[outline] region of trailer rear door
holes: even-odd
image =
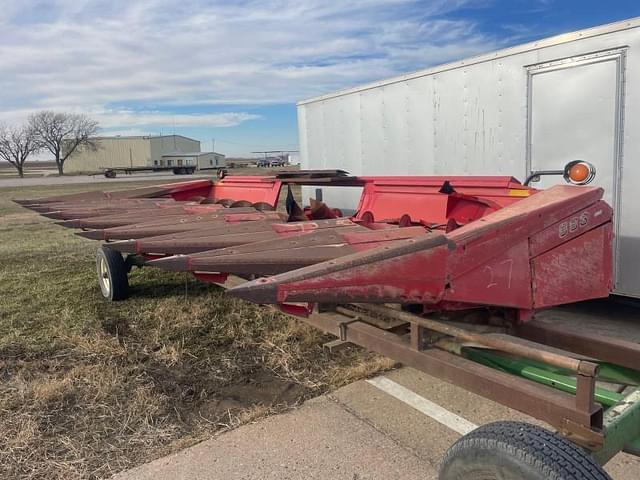
[[[527,155],[529,171],[561,169],[569,161],[578,159],[588,161],[596,167],[597,174],[594,184],[605,189],[605,199],[619,215],[619,198],[621,147],[621,118],[623,95],[623,82],[624,50],[617,50],[559,60],[529,67],[528,92],[528,148]],[[541,177],[533,186],[544,188],[563,181],[560,177]],[[616,244],[616,266],[624,265],[625,252]],[[621,270],[617,266],[616,279],[620,279]],[[618,235],[620,225],[616,225]]]

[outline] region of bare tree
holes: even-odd
[[[29,124],[36,132],[41,146],[53,154],[60,175],[64,175],[64,164],[71,154],[81,147],[95,148],[91,139],[98,132],[98,123],[85,115],[50,111],[40,111],[30,116]]]
[[[13,126],[0,125],[0,158],[8,162],[16,168],[20,177],[24,177],[24,165],[30,155],[40,149],[40,145],[36,133],[29,125]]]

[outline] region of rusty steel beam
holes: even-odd
[[[538,322],[532,322],[515,326],[513,330],[514,335],[540,343],[560,348],[600,360],[636,370],[640,368],[640,344],[621,339],[601,335],[597,335],[571,330],[546,323]]]
[[[344,341],[353,343],[393,359],[431,375],[546,422],[559,429],[571,434],[573,440],[591,449],[596,449],[603,444],[603,434],[598,430],[602,428],[602,409],[598,404],[587,410],[584,405],[578,405],[574,396],[558,391],[546,386],[487,367],[436,348],[421,351],[411,348],[410,342],[398,335],[350,318],[335,314],[314,314],[302,320],[315,327],[339,337]]]
[[[414,324],[421,327],[465,341],[470,342],[504,352],[542,362],[546,364],[569,370],[594,379],[597,373],[598,365],[595,363],[540,349],[509,340],[508,336],[494,336],[472,332],[465,329],[453,326],[441,321],[434,320],[384,306],[378,305],[372,305],[358,304],[358,307],[375,314],[386,316]]]
[[[173,217],[177,218],[186,214],[182,207],[172,207],[164,209],[155,209],[148,211],[138,211],[130,213],[118,213],[101,216],[101,215],[78,219],[72,226],[75,228],[98,229],[104,229],[128,225],[147,221],[152,218],[167,217],[165,218]]]
[[[35,206],[39,209],[45,211],[72,210],[92,210],[104,208],[130,209],[156,207],[194,203],[193,201],[177,201],[172,198],[139,198],[135,199],[103,199],[91,201],[71,202],[60,202],[46,203]]]
[[[120,242],[113,244],[115,249],[122,251],[141,253],[188,254],[223,248],[241,246],[247,244],[285,238],[299,234],[349,226],[354,227],[354,223],[345,219],[318,220],[311,222],[283,223],[278,213],[272,212],[265,212],[257,215],[266,215],[266,219],[240,222],[230,221],[223,224],[196,230],[155,237],[146,237],[128,243]]]

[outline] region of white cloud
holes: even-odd
[[[160,112],[151,112],[127,110],[119,110],[117,111],[102,111],[94,112],[90,111],[89,114],[99,120],[101,127],[106,128],[141,125],[152,126],[165,126],[170,125],[176,127],[190,127],[194,126],[217,127],[229,127],[238,125],[243,122],[260,118],[259,115],[244,113],[197,114],[168,114]]]
[[[105,129],[99,133],[106,136],[149,136],[160,135],[163,133],[169,133],[158,130],[154,129],[150,130],[145,130],[138,128],[127,128],[121,129]]]
[[[448,20],[442,16],[470,2],[463,0],[434,0],[429,2],[410,0],[353,0],[349,2],[313,0],[245,0],[241,1],[155,0],[115,0],[108,2],[93,0],[0,0],[0,92],[1,118],[22,117],[29,111],[42,108],[82,111],[94,114],[104,127],[129,129],[138,126],[232,126],[258,118],[237,106],[285,103],[499,47],[496,41],[478,32],[470,20]],[[178,105],[234,105],[235,112],[191,115],[167,113]]]

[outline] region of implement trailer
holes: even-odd
[[[457,441],[446,454],[440,469],[440,479],[609,479],[602,466],[621,450],[640,455],[640,344],[532,320],[541,309],[607,296],[612,288],[612,208],[602,199],[603,189],[584,185],[592,180],[596,171],[586,162],[572,162],[558,172],[569,184],[538,190],[509,177],[465,176],[413,177],[353,177],[342,171],[285,172],[273,177],[226,177],[214,182],[203,180],[111,193],[83,194],[18,202],[80,231],[78,235],[107,242],[97,250],[97,276],[104,297],[113,301],[127,297],[127,272],[135,265],[190,272],[199,280],[224,286],[230,295],[279,309],[343,340],[367,348],[548,423],[556,432],[525,423],[501,422],[484,425]],[[301,208],[291,194],[291,185],[361,188],[362,193],[354,215],[347,217],[315,198],[307,208]],[[287,186],[286,212],[275,212],[282,185]]]
[[[104,168],[103,174],[107,178],[115,178],[118,172],[128,175],[143,172],[151,172],[155,173],[160,172],[171,172],[176,175],[187,174],[194,174],[197,168],[196,166],[177,166],[173,167],[167,166],[132,166],[130,167],[114,167]]]

